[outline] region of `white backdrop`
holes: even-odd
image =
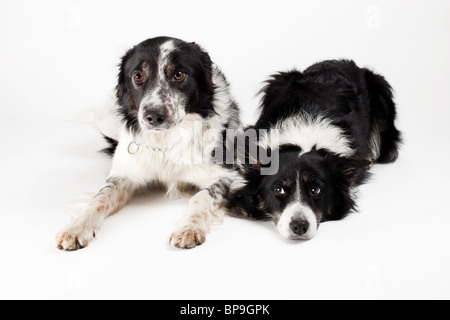
[[[448,188],[449,99],[450,49],[450,2],[446,0],[414,1],[341,0],[299,1],[165,1],[21,1],[1,0],[0,10],[0,298],[58,298],[223,299],[450,298],[450,257],[448,253],[450,220]],[[323,224],[316,238],[308,242],[288,242],[279,237],[271,224],[228,218],[212,232],[203,246],[189,251],[181,251],[168,247],[168,236],[186,208],[187,200],[137,198],[123,211],[109,219],[89,247],[78,252],[61,252],[54,248],[54,236],[70,219],[65,213],[68,203],[79,198],[82,192],[95,192],[108,174],[110,159],[97,152],[105,144],[89,122],[90,110],[103,101],[115,85],[118,61],[125,50],[144,39],[160,35],[172,36],[202,44],[228,77],[247,123],[254,121],[258,100],[255,95],[269,74],[296,67],[302,69],[322,59],[349,58],[386,76],[395,90],[399,113],[398,126],[404,133],[405,141],[399,161],[392,165],[373,167],[373,180],[359,189],[359,212],[343,221]]]

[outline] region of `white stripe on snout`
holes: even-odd
[[[154,80],[156,85],[151,91],[147,92],[145,96],[142,99],[139,107],[138,118],[141,127],[146,127],[146,122],[144,116],[145,107],[150,106],[159,106],[163,105],[168,101],[163,101],[160,96],[159,91],[163,86],[168,86],[165,71],[169,62],[170,54],[177,50],[177,48],[172,40],[169,40],[160,45],[160,51],[157,64],[158,72]],[[177,114],[178,118],[180,118],[185,115]],[[171,101],[169,102],[178,104],[178,101]]]
[[[299,202],[295,201],[287,206],[281,215],[277,224],[277,228],[282,236],[288,239],[297,240],[308,240],[312,238],[316,235],[317,231],[317,220],[315,215],[311,208]],[[292,221],[297,219],[306,220],[309,224],[308,232],[300,236],[295,234],[291,229],[290,225]]]

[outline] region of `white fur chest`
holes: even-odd
[[[209,186],[222,177],[229,175],[228,171],[220,166],[211,163],[211,154],[218,142],[220,135],[220,130],[208,130],[207,124],[198,116],[188,115],[183,121],[173,129],[162,133],[144,133],[134,136],[127,130],[123,128],[113,160],[113,164],[110,176],[126,177],[139,185],[144,185],[152,181],[158,181],[167,185],[170,190],[176,188],[179,183],[188,183],[196,185],[202,188]]]

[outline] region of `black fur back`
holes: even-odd
[[[332,60],[318,63],[308,68],[303,72],[295,70],[287,72],[281,72],[270,77],[266,86],[261,90],[262,96],[260,116],[254,128],[259,129],[269,129],[277,123],[286,119],[304,114],[310,115],[314,117],[323,116],[332,120],[333,124],[343,129],[346,135],[351,138],[357,157],[364,159],[375,156],[372,160],[381,163],[386,163],[395,161],[398,155],[398,147],[401,141],[401,135],[395,126],[396,112],[392,89],[388,82],[382,77],[365,68],[359,68],[353,61],[345,60]],[[380,150],[374,151],[373,147]],[[375,147],[373,141],[377,142]]]
[[[367,85],[371,106],[372,116],[371,120],[373,125],[377,128],[380,139],[380,151],[378,159],[376,161],[379,163],[387,163],[394,162],[398,156],[398,147],[401,142],[401,135],[395,126],[396,112],[396,108],[393,99],[393,95],[392,88],[383,76],[375,74],[369,70],[366,70],[366,77]]]

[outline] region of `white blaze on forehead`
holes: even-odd
[[[352,156],[355,152],[350,146],[350,141],[345,135],[342,129],[332,124],[330,120],[322,116],[314,117],[305,114],[278,122],[272,130],[278,130],[278,139],[274,139],[271,134],[267,134],[262,137],[260,141],[260,146],[267,148],[276,149],[285,144],[291,144],[301,146],[302,153],[311,151],[315,147],[318,149],[327,149],[339,155],[347,157]]]
[[[165,71],[169,63],[170,54],[177,50],[177,48],[173,40],[169,40],[160,45],[160,51],[157,64],[158,72],[154,80],[157,85],[142,98],[139,109],[138,116],[138,120],[142,127],[146,127],[146,122],[144,118],[144,111],[147,106],[167,106],[171,105],[175,107],[175,110],[168,110],[168,112],[174,114],[167,114],[170,116],[176,121],[183,118],[186,112],[177,107],[181,102],[178,97],[169,96],[167,101],[163,101],[160,92],[162,90],[168,86]]]
[[[175,47],[173,40],[169,40],[161,44],[157,67],[158,69],[158,73],[156,76],[155,81],[158,85],[151,91],[146,94],[141,101],[140,110],[144,109],[141,107],[148,105],[159,105],[164,104],[158,92],[161,88],[161,84],[162,84],[166,77],[165,70],[168,64],[170,54],[176,50],[176,45]]]
[[[317,224],[317,219],[314,213],[309,206],[303,205],[300,201],[295,201],[287,206],[281,214],[279,219],[277,225],[278,230],[283,237],[289,239],[308,240],[312,238],[316,235],[318,227]],[[300,236],[295,234],[291,229],[290,223],[296,220],[301,220],[309,222],[309,227],[308,232]]]
[[[159,79],[157,80],[162,80],[166,77],[165,72],[165,70],[169,62],[169,60],[170,54],[177,50],[177,49],[173,41],[174,40],[169,40],[160,45],[160,54],[158,60],[158,69],[159,75],[158,73]]]

